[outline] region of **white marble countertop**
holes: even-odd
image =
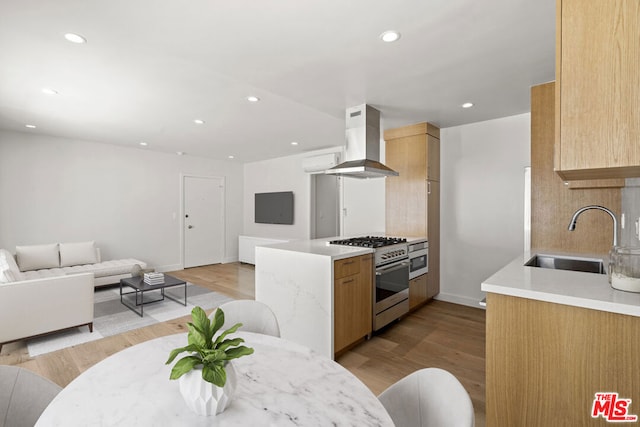
[[[38,421],[37,426],[230,426],[283,426],[287,425],[308,426],[393,426],[392,421],[382,405],[371,391],[345,368],[303,346],[271,336],[244,332],[233,335],[244,337],[247,346],[254,348],[254,354],[234,360],[237,377],[237,388],[230,406],[221,414],[211,417],[200,416],[189,410],[180,393],[178,381],[168,380],[172,365],[164,365],[171,350],[186,345],[186,333],[162,337],[130,347],[107,358],[90,368],[65,387],[45,410]]]
[[[325,239],[301,240],[297,240],[281,243],[266,245],[263,246],[273,249],[330,257],[334,260],[352,257],[374,252],[373,248],[365,248],[340,245],[334,245],[328,244],[329,240],[333,240],[337,238]]]
[[[352,257],[374,252],[375,249],[350,246],[338,245],[334,245],[327,243],[332,240],[345,239],[348,237],[332,237],[328,238],[305,240],[294,240],[286,242],[266,245],[260,245],[262,246],[275,249],[330,257],[335,260]],[[426,237],[406,237],[408,243],[427,241]],[[373,236],[382,236],[378,233],[372,233]],[[396,236],[386,236],[389,237],[398,237]]]
[[[634,293],[617,290],[611,287],[606,274],[599,274],[531,267],[527,267],[523,264],[536,254],[559,255],[572,255],[550,251],[536,250],[522,254],[483,282],[481,286],[482,291],[555,303],[634,316],[640,316],[640,293]],[[576,257],[604,259],[606,264],[607,258],[602,256],[576,255]]]

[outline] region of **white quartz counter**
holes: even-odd
[[[295,252],[301,254],[307,254],[331,257],[332,260],[336,260],[346,258],[362,255],[369,253],[373,253],[374,249],[349,246],[335,245],[330,245],[328,242],[337,238],[329,239],[297,240],[275,244],[271,244],[267,246],[271,249]]]
[[[538,250],[525,253],[515,259],[482,283],[481,287],[482,291],[555,303],[640,317],[640,293],[633,293],[613,289],[609,284],[607,275],[532,267],[527,267],[523,264],[536,254],[559,255],[568,255]]]

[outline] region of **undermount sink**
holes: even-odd
[[[536,267],[551,269],[565,270],[601,274],[606,274],[606,269],[603,260],[599,259],[549,255],[536,254],[524,264],[525,266]]]

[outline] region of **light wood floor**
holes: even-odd
[[[361,380],[377,395],[387,387],[411,372],[426,367],[438,367],[448,370],[459,379],[471,396],[476,414],[476,426],[481,427],[485,426],[485,310],[437,301],[432,301],[343,354],[336,360]],[[187,331],[185,326],[189,316],[169,321],[32,358],[28,354],[25,343],[19,342],[4,345],[0,357],[0,363],[22,366],[46,377],[64,387],[82,372],[108,356],[128,347],[156,337]],[[169,274],[237,299],[254,299],[254,266],[238,263],[230,263],[187,269]]]

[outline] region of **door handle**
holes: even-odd
[[[190,229],[195,228],[191,225],[188,225],[188,229]]]

